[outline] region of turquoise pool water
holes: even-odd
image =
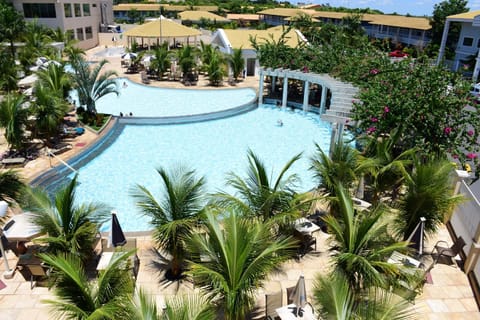
[[[117,211],[119,219],[125,231],[141,231],[150,229],[149,219],[141,214],[130,195],[131,189],[137,184],[145,185],[157,198],[161,193],[160,179],[155,169],[161,167],[171,168],[180,164],[196,170],[199,175],[204,175],[207,180],[207,191],[212,192],[220,190],[233,191],[225,186],[226,174],[232,171],[244,177],[247,166],[247,149],[252,149],[262,160],[275,177],[287,161],[299,152],[303,152],[303,157],[292,168],[290,173],[298,173],[302,181],[298,188],[299,192],[310,190],[314,185],[309,167],[309,158],[315,151],[315,142],[328,152],[331,131],[330,124],[322,122],[317,114],[305,114],[300,111],[285,111],[273,106],[266,105],[253,111],[237,116],[213,121],[176,125],[126,125],[122,132],[110,146],[79,170],[79,185],[77,189],[77,203],[96,201],[104,202]],[[279,119],[283,121],[283,126],[276,125]]]

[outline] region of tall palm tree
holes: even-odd
[[[210,58],[209,64],[207,66],[207,71],[210,84],[210,85],[217,86],[221,85],[224,77],[226,75],[225,64],[225,60],[223,56],[222,57],[222,53],[217,50],[213,51],[212,55]]]
[[[18,202],[20,199],[25,187],[26,186],[18,172],[11,170],[8,170],[0,172],[0,200],[11,202],[13,201]]]
[[[97,280],[90,281],[79,258],[74,255],[58,256],[47,254],[39,254],[40,258],[48,265],[54,269],[51,275],[53,279],[53,292],[57,299],[44,300],[44,302],[50,305],[56,317],[64,319],[130,319],[132,314],[130,304],[134,289],[134,284],[129,270],[125,268],[126,261],[133,252],[119,252],[114,254],[107,268],[101,272]]]
[[[394,250],[405,250],[407,243],[403,242],[395,242],[388,236],[386,220],[381,218],[384,214],[382,207],[376,207],[372,212],[355,214],[352,201],[341,184],[337,184],[337,193],[340,217],[335,217],[331,215],[326,216],[324,220],[332,236],[332,247],[336,249],[333,254],[333,259],[335,271],[344,275],[351,289],[356,292],[374,286],[383,287],[401,273],[401,269],[393,264],[387,263],[387,259]]]
[[[254,307],[254,294],[271,272],[278,270],[279,266],[291,256],[291,251],[295,246],[295,242],[289,237],[272,237],[272,222],[262,223],[254,219],[241,218],[233,209],[228,210],[222,213],[223,218],[220,222],[211,211],[206,213],[206,236],[198,233],[192,236],[190,248],[192,255],[189,274],[194,278],[195,283],[212,295],[213,301],[217,301],[219,309],[224,311],[225,320],[242,320]],[[199,257],[205,257],[201,261]]]
[[[229,65],[232,71],[235,81],[237,81],[239,76],[241,75],[245,67],[245,61],[242,54],[242,48],[238,48],[240,49],[233,49],[233,52],[228,58]]]
[[[252,150],[248,150],[248,160],[249,164],[245,179],[234,173],[229,173],[227,180],[227,184],[233,187],[238,194],[234,196],[224,193],[215,194],[218,199],[218,204],[222,206],[234,206],[247,213],[251,213],[265,221],[273,217],[278,214],[295,211],[294,205],[300,205],[295,201],[297,194],[295,190],[296,185],[299,180],[298,175],[294,174],[287,176],[287,172],[296,161],[300,159],[301,153],[295,156],[286,163],[276,178],[270,177],[264,164]]]
[[[25,24],[22,14],[21,14],[14,8],[12,4],[3,1],[0,5],[0,33],[2,40],[5,39],[9,42],[10,46],[10,53],[12,58],[15,57],[15,50],[14,41],[18,39],[21,35],[24,30]]]
[[[28,201],[24,206],[34,212],[34,217],[33,221],[46,236],[39,239],[38,242],[43,242],[48,244],[49,251],[55,254],[60,253],[71,253],[78,256],[83,259],[91,257],[93,244],[100,227],[109,217],[109,208],[102,204],[98,203],[94,203],[75,205],[75,188],[77,184],[77,176],[75,176],[71,182],[55,194],[54,200],[51,200],[49,196],[45,191],[37,189],[30,189]]]
[[[405,172],[405,181],[406,191],[404,195],[400,198],[398,215],[395,220],[399,234],[406,240],[419,222],[421,217],[425,217],[425,234],[434,234],[439,226],[449,219],[455,205],[464,199],[462,196],[453,194],[453,184],[450,177],[453,169],[451,164],[448,160],[440,159],[429,159],[424,163],[418,160],[415,161],[414,169],[409,173]]]
[[[0,48],[0,61],[3,61],[0,64],[0,90],[13,91],[17,89],[18,73],[18,69],[15,63],[15,59],[11,55],[6,48]]]
[[[97,112],[96,107],[96,101],[107,94],[114,93],[118,96],[120,92],[115,78],[112,78],[118,74],[112,70],[102,71],[102,68],[109,62],[106,60],[102,60],[92,69],[87,61],[81,57],[76,57],[77,61],[71,61],[73,67],[75,71],[73,76],[79,96],[80,104],[85,105],[89,113],[94,114]]]
[[[313,173],[314,178],[318,181],[318,189],[328,194],[332,200],[330,203],[330,213],[335,215],[338,210],[338,207],[335,202],[337,184],[340,183],[348,189],[352,188],[357,178],[357,174],[361,171],[361,167],[359,165],[359,154],[355,149],[344,143],[335,143],[330,156],[325,153],[317,143],[316,146],[317,153],[311,158],[311,164],[310,169]]]
[[[391,320],[414,319],[416,315],[408,302],[386,291],[376,288],[369,290],[366,294],[358,295],[350,289],[348,281],[342,274],[335,274],[328,275],[318,275],[314,284],[314,298],[315,304],[318,308],[323,319],[348,320],[352,319],[367,320]]]
[[[161,46],[154,49],[154,58],[152,62],[150,67],[155,70],[160,80],[162,79],[162,76],[167,70],[170,66],[171,62],[170,58],[170,54],[168,50],[168,43],[165,43],[161,45]]]
[[[212,44],[207,44],[202,41],[200,41],[200,56],[202,64],[201,66],[202,70],[203,71],[207,71],[208,73],[207,69],[210,64],[213,55],[214,55],[218,52],[218,48],[213,46]]]
[[[63,97],[64,96],[58,96],[59,92],[47,87],[40,83],[35,86],[35,93],[36,99],[34,103],[34,111],[36,116],[35,127],[37,135],[41,135],[46,138],[47,142],[52,137],[56,136],[59,131],[60,125],[63,121],[64,116],[68,109],[68,105]]]
[[[38,79],[38,83],[44,87],[50,89],[52,93],[62,99],[66,97],[72,86],[72,79],[70,75],[65,70],[63,64],[50,63],[46,69],[40,70],[37,73]]]
[[[0,103],[0,124],[5,130],[5,137],[10,147],[19,150],[23,147],[25,127],[29,111],[22,106],[25,101],[25,96],[14,93],[11,93],[6,95]]]
[[[196,53],[195,49],[191,46],[187,45],[179,49],[177,53],[179,65],[182,70],[183,74],[183,78],[184,80],[188,80],[188,78],[193,71],[193,70],[196,66]]]
[[[132,192],[132,196],[136,199],[137,203],[143,213],[151,218],[151,223],[154,228],[153,238],[157,245],[171,255],[171,267],[167,276],[176,279],[182,276],[182,272],[184,267],[184,260],[186,253],[186,247],[185,240],[194,232],[194,228],[199,220],[201,212],[203,208],[203,200],[205,180],[204,177],[197,178],[194,170],[189,170],[183,167],[179,167],[169,172],[163,168],[156,170],[160,176],[163,186],[162,194],[159,200],[155,199],[154,195],[144,186],[138,185]]]
[[[208,296],[204,294],[193,294],[191,295],[176,296],[165,301],[166,308],[161,318],[163,320],[212,320],[217,319],[214,307]]]

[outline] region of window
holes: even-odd
[[[72,17],[72,8],[70,3],[65,3],[64,5],[65,17],[68,18]]]
[[[80,4],[76,3],[77,4],[74,4],[75,17],[81,17],[81,9]]]
[[[477,48],[480,48],[480,38],[477,43]]]
[[[79,41],[83,41],[84,39],[83,28],[77,28],[76,30],[77,34],[77,38]]]
[[[465,37],[463,40],[463,46],[472,46],[473,42],[473,38],[469,37]]]
[[[88,39],[92,39],[93,37],[92,27],[85,27],[85,38]]]
[[[25,18],[56,18],[55,6],[54,4],[30,3],[23,3],[23,9]]]
[[[83,14],[84,16],[88,16],[92,15],[90,13],[90,6],[87,2],[86,4],[83,4]]]

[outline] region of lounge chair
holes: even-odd
[[[265,304],[266,319],[271,320],[275,320],[280,319],[277,314],[275,310],[278,308],[282,307],[282,301],[283,293],[281,291],[271,294],[266,294],[265,297]]]
[[[74,147],[70,144],[65,143],[61,143],[48,150],[48,153],[51,157],[52,153],[53,155],[57,155],[65,152],[72,149]]]
[[[26,158],[22,157],[18,157],[14,158],[8,158],[2,159],[2,165],[6,167],[7,166],[23,166],[26,161]]]

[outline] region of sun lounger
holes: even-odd
[[[72,149],[74,147],[70,144],[60,144],[55,146],[54,147],[54,148],[49,149],[49,155],[57,155]]]
[[[24,164],[26,160],[26,158],[22,157],[18,157],[14,158],[8,158],[2,159],[2,165],[7,166],[19,166]]]

